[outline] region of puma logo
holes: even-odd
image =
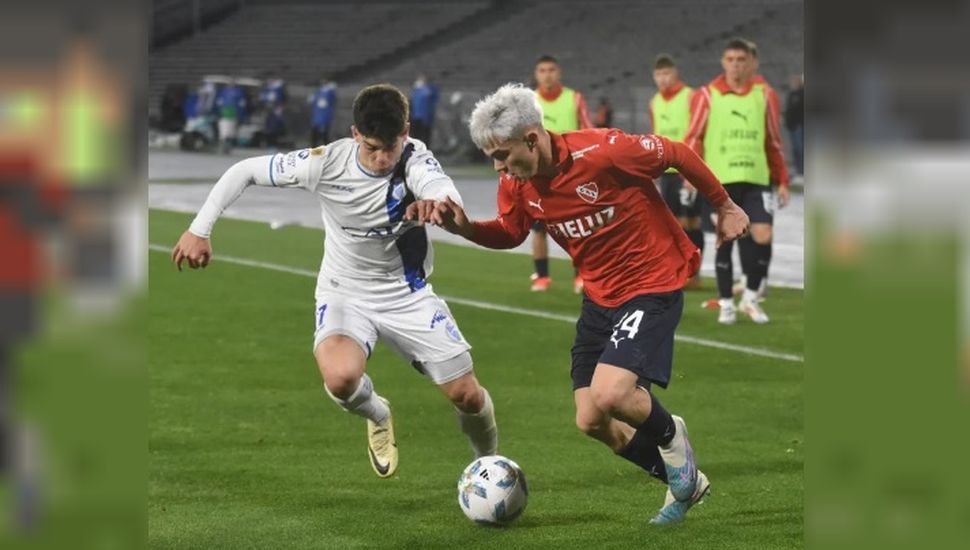
[[[744,114],[736,110],[731,110],[731,114],[743,119],[747,124],[748,121],[747,116]]]
[[[613,344],[615,349],[618,349],[618,346],[620,342],[621,341],[625,339],[624,335],[617,338],[618,334],[615,332],[611,335],[610,340]]]
[[[533,207],[544,213],[544,209],[541,206],[541,198],[539,198],[538,201],[533,202],[535,201],[528,200],[528,204]]]

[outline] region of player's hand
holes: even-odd
[[[462,207],[453,201],[450,197],[446,197],[444,201],[436,203],[438,204],[432,216],[432,222],[449,232],[460,235],[469,240],[474,228],[468,219]]]
[[[779,208],[783,208],[787,206],[790,202],[790,192],[788,186],[779,186],[777,190],[778,204]]]
[[[717,237],[716,247],[720,247],[722,243],[743,237],[748,231],[750,223],[748,216],[739,206],[730,199],[729,199],[717,209],[716,231]]]
[[[432,214],[437,206],[437,202],[433,200],[418,200],[408,205],[403,219],[406,221],[417,221],[422,224],[427,223],[431,220]]]
[[[172,251],[171,258],[180,272],[182,269],[182,262],[186,260],[191,269],[204,268],[208,265],[212,255],[212,247],[209,239],[196,236],[189,231],[185,231],[182,235]]]

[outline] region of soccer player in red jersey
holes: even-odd
[[[448,200],[438,204],[428,220],[481,245],[499,249],[513,248],[525,240],[533,223],[539,221],[572,258],[585,282],[585,293],[572,352],[572,376],[578,428],[668,485],[667,502],[651,523],[675,523],[709,491],[707,477],[697,470],[683,419],[666,411],[650,390],[652,383],[666,388],[670,380],[675,330],[683,310],[682,286],[698,270],[701,256],[665,203],[652,181],[670,167],[676,168],[711,202],[718,214],[718,241],[738,238],[746,232],[749,218],[730,198],[700,158],[686,146],[657,135],[630,135],[615,129],[589,129],[559,134],[542,129],[542,114],[531,90],[510,83],[478,103],[470,119],[471,139],[492,159],[499,174],[497,219],[472,223],[459,205]]]

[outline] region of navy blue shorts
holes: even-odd
[[[742,182],[723,185],[730,197],[749,217],[750,223],[762,223],[773,224],[773,217],[776,207],[776,196],[773,188],[768,186]],[[702,201],[703,208],[702,223],[702,230],[709,232],[714,232],[715,228],[710,218],[714,208],[704,199],[698,196],[698,201]]]
[[[665,202],[676,217],[692,218],[699,217],[701,213],[700,193],[695,193],[694,200],[688,204],[684,204],[683,199],[687,197],[681,197],[681,191],[683,187],[683,179],[681,175],[677,173],[663,173],[658,181],[659,190]]]
[[[648,389],[652,383],[666,388],[669,383],[671,374],[675,331],[683,312],[683,291],[677,290],[672,292],[640,295],[615,308],[601,307],[584,296],[581,314],[576,326],[576,336],[572,349],[572,364],[571,373],[574,389],[590,386],[597,363],[605,363],[629,370],[638,375],[638,384]]]

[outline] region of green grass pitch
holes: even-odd
[[[219,260],[220,256],[244,258],[316,272],[322,251],[322,232],[294,226],[273,231],[264,223],[220,220],[214,234],[215,259],[207,270],[177,273],[164,252],[150,252],[149,348],[150,386],[148,528],[152,548],[557,548],[799,548],[803,546],[803,363],[678,341],[671,387],[657,394],[668,409],[687,419],[699,465],[711,478],[712,494],[678,527],[655,527],[646,523],[662,503],[665,487],[575,429],[569,370],[573,323],[452,303],[450,307],[473,350],[477,375],[495,399],[501,451],[524,467],[531,491],[528,507],[516,524],[504,529],[478,527],[463,516],[456,501],[456,478],[472,458],[449,404],[437,389],[381,343],[367,365],[378,391],[393,403],[401,466],[392,479],[377,479],[367,461],[364,421],[341,411],[326,395],[311,353],[314,278]],[[579,314],[579,300],[570,290],[571,268],[565,261],[553,260],[554,289],[544,295],[528,292],[529,257],[437,243],[433,287],[441,295],[572,316]],[[687,292],[679,334],[800,356],[802,352],[803,291],[771,289],[765,307],[773,322],[760,327],[741,317],[735,327],[718,326],[715,314],[698,306],[715,292],[709,280],[704,291]],[[189,215],[151,211],[150,242],[170,247],[189,223]]]

